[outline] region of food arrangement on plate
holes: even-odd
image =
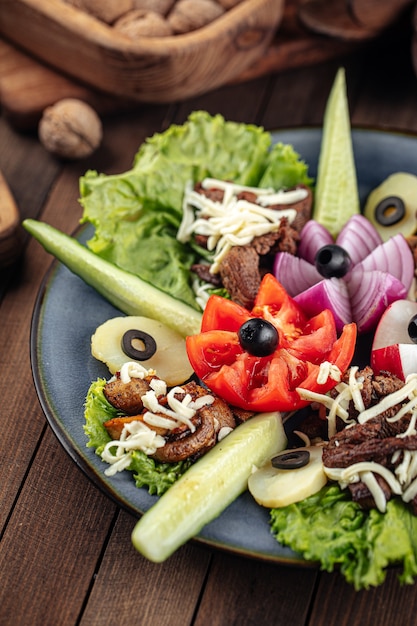
[[[382,583],[389,564],[403,564],[402,581],[411,583],[417,573],[416,519],[417,497],[417,413],[416,304],[414,296],[414,234],[417,224],[413,176],[397,172],[370,195],[361,215],[343,70],[339,70],[327,104],[316,182],[308,175],[308,166],[289,144],[271,144],[270,134],[258,127],[228,122],[198,111],[185,122],[147,140],[137,153],[132,170],[116,177],[89,172],[80,180],[84,222],[94,224],[95,232],[87,247],[46,225],[27,219],[24,225],[48,250],[125,314],[98,327],[92,338],[92,355],[107,364],[112,377],[91,382],[85,405],[85,431],[88,443],[105,462],[108,477],[129,470],[137,486],[162,497],[140,519],[131,536],[135,547],[151,560],[163,561],[248,488],[256,502],[270,510],[271,531],[278,540],[330,572],[336,565],[357,590]],[[357,347],[372,332],[374,344],[365,364],[356,363]],[[288,441],[282,424],[300,409],[305,417]]]

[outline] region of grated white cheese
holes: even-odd
[[[319,367],[319,372],[317,378],[317,383],[322,385],[326,383],[329,377],[330,378],[335,381],[340,382],[341,378],[341,372],[339,368],[335,365],[327,361],[323,361]]]
[[[368,420],[381,414],[398,404],[399,404],[408,398],[411,399],[417,395],[417,374],[410,374],[407,378],[404,386],[398,390],[386,396],[376,405],[360,413],[358,417],[359,423],[364,423]]]
[[[120,380],[126,384],[130,382],[132,378],[138,378],[142,379],[148,376],[155,375],[155,370],[148,370],[138,363],[136,362],[127,362],[122,365],[120,372]]]
[[[101,454],[101,458],[111,466],[105,470],[105,475],[110,476],[114,475],[118,472],[128,468],[131,462],[131,450],[142,450],[146,455],[151,455],[155,453],[157,449],[165,445],[165,439],[140,421],[133,421],[125,424],[119,440],[114,440],[107,443]]]
[[[373,496],[378,509],[382,512],[385,512],[386,500],[380,487],[375,480],[372,480],[369,475],[373,473],[381,475],[386,481],[395,495],[402,495],[402,488],[399,482],[390,470],[378,463],[372,462],[360,462],[351,465],[345,468],[331,468],[324,465],[323,470],[330,480],[338,481],[342,489],[346,488],[351,483],[355,483],[362,480],[367,486]],[[382,503],[381,492],[383,497]]]
[[[213,263],[210,268],[211,273],[217,273],[222,260],[233,246],[246,245],[250,243],[254,237],[278,230],[283,217],[287,218],[290,223],[296,218],[296,210],[291,208],[278,210],[267,208],[274,204],[291,204],[299,201],[308,196],[307,189],[301,188],[289,191],[281,191],[277,192],[272,189],[260,189],[208,178],[202,181],[203,188],[218,188],[224,191],[222,202],[214,201],[195,191],[188,184],[185,190],[183,205],[183,217],[176,238],[183,243],[188,241],[193,233],[208,236],[207,247],[209,251],[214,251]],[[257,195],[257,204],[236,197],[242,191],[249,191]]]
[[[352,398],[355,407],[358,412],[364,412],[365,408],[361,392],[363,388],[363,381],[355,377],[359,369],[356,365],[350,368],[349,377],[349,386],[351,393]]]

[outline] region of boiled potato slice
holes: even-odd
[[[256,471],[249,477],[248,488],[255,500],[262,506],[270,508],[279,508],[300,501],[317,492],[326,484],[327,478],[323,470],[322,459],[322,448],[318,446],[310,446],[302,449],[310,451],[310,459],[308,465],[295,469],[280,469],[273,467],[271,462]]]
[[[377,187],[370,193],[366,202],[364,210],[364,215],[374,226],[384,241],[400,233],[407,237],[414,235],[417,230],[417,176],[404,172],[398,172],[389,176]],[[393,196],[401,199],[405,206],[405,213],[403,217],[391,225],[384,225],[379,222],[376,215],[376,210],[379,203],[385,199]]]
[[[93,356],[106,364],[112,374],[119,370],[124,363],[130,361],[138,362],[146,368],[155,370],[158,376],[170,386],[179,385],[189,379],[193,372],[186,353],[185,340],[180,334],[158,321],[149,318],[138,316],[128,316],[109,319],[97,328],[91,340],[91,351]],[[157,349],[154,355],[145,361],[136,361],[125,354],[122,348],[122,338],[125,332],[132,329],[144,331],[155,339]]]

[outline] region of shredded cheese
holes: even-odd
[[[307,197],[308,191],[303,188],[287,191],[282,190],[277,192],[272,189],[262,189],[244,186],[214,179],[206,178],[201,182],[204,189],[216,188],[224,191],[222,202],[215,201],[195,191],[188,184],[185,190],[183,205],[183,217],[176,238],[183,243],[188,241],[193,233],[208,236],[207,249],[214,252],[213,262],[209,269],[213,273],[218,273],[221,262],[233,246],[243,246],[249,244],[254,237],[278,230],[283,217],[287,218],[290,223],[296,218],[296,210],[292,208],[276,210],[267,208],[275,204],[293,204]],[[255,194],[257,198],[256,203],[236,197],[242,191],[248,191]]]
[[[101,454],[101,458],[111,466],[105,470],[105,475],[110,476],[114,475],[118,472],[128,468],[131,462],[131,450],[142,450],[146,455],[151,455],[155,453],[157,449],[165,445],[165,439],[140,421],[133,421],[124,425],[120,440],[108,441]]]
[[[138,363],[136,362],[127,362],[122,365],[120,372],[120,380],[126,384],[130,382],[133,378],[137,378],[142,379],[148,376],[156,374],[154,370],[148,370]]]

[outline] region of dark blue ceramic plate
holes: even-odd
[[[130,474],[126,471],[110,478],[104,475],[105,465],[91,448],[87,448],[83,427],[83,405],[90,383],[97,378],[109,376],[107,368],[90,356],[90,339],[96,328],[106,320],[121,314],[93,290],[61,264],[54,262],[41,287],[34,310],[31,339],[31,357],[36,389],[48,422],[66,451],[93,482],[120,505],[138,516],[151,507],[155,499],[144,490],[136,488]],[[269,530],[269,512],[256,504],[247,492],[240,497],[215,520],[206,526],[197,539],[211,546],[252,557],[297,565],[307,564],[303,559],[275,541]],[[353,140],[358,176],[360,196],[363,203],[368,193],[391,173],[402,170],[417,174],[417,138],[400,134],[363,130],[354,130]],[[316,176],[321,137],[321,129],[298,129],[273,133],[274,140],[292,144],[309,166],[311,176]],[[93,234],[89,228],[81,231],[80,240],[84,242]]]

